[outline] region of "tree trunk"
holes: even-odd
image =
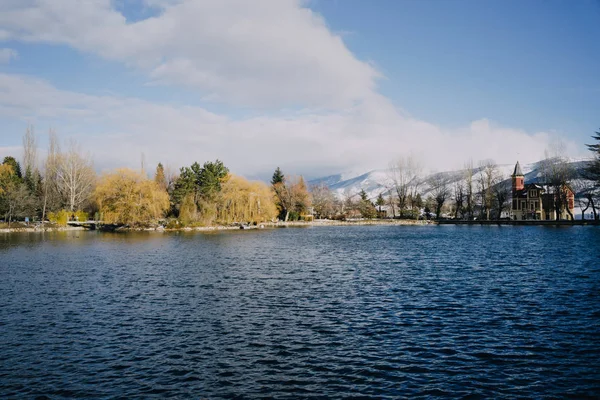
[[[589,204],[590,204],[592,208],[593,216],[594,220],[598,220],[598,214],[596,211],[595,202],[594,204],[593,198],[590,194],[589,199]]]
[[[582,210],[582,220],[585,220],[585,213],[589,207],[589,202],[585,209]]]
[[[574,215],[573,215],[568,207],[566,207],[566,210],[569,216],[571,221],[575,220],[574,219]]]
[[[47,187],[45,187],[44,192],[44,197],[42,213],[42,226],[45,220],[45,218],[47,203]]]

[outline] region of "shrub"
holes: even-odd
[[[69,219],[70,213],[65,210],[61,210],[55,213],[52,212],[48,213],[48,220],[53,223],[57,224],[59,226],[66,226]]]
[[[167,229],[177,229],[182,227],[177,219],[169,219],[165,227]]]
[[[74,213],[76,220],[81,221],[87,221],[89,218],[89,214],[81,210],[78,211]]]

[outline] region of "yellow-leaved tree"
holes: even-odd
[[[229,175],[228,179],[222,184],[222,189],[220,195],[218,211],[218,218],[219,222],[228,224],[234,222],[246,223],[247,222],[262,222],[272,220],[277,217],[278,212],[275,203],[274,195],[269,186],[262,182],[254,181],[249,181],[242,177],[233,175]]]
[[[15,176],[13,168],[7,164],[0,164],[0,195],[2,195],[9,191],[14,184],[14,176]]]
[[[164,216],[169,207],[169,200],[168,193],[153,180],[149,179],[141,173],[128,169],[120,169],[114,172],[103,175],[98,183],[95,192],[95,198],[98,204],[102,220],[107,223],[134,225],[143,225],[152,223]]]

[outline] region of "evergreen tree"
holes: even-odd
[[[221,185],[229,173],[229,171],[221,161],[217,160],[214,162],[206,162],[197,175],[197,180],[200,192],[205,199],[210,199],[219,192],[220,192],[222,187]]]
[[[415,207],[419,209],[423,207],[423,201],[421,196],[418,192],[417,195],[415,197],[414,204],[413,202],[414,206]]]
[[[590,144],[586,145],[590,151],[592,151],[594,155],[594,160],[590,162],[585,172],[587,178],[595,182],[596,186],[600,186],[600,131],[598,131],[592,138],[598,142],[594,144]]]
[[[278,217],[282,220],[287,221],[289,214],[289,208],[291,204],[291,194],[287,187],[285,183],[285,177],[279,167],[277,167],[272,177],[271,183],[276,199],[276,205],[279,213]]]
[[[367,193],[363,190],[359,194],[361,200],[360,200],[358,205],[358,209],[360,213],[363,218],[375,218],[377,215],[377,211],[374,206],[368,198]]]
[[[381,217],[382,210],[381,207],[386,203],[384,198],[383,197],[382,193],[381,192],[377,198],[376,203],[377,207],[378,205],[379,217]]]
[[[280,168],[278,167],[277,167],[272,177],[271,184],[274,185],[278,183],[284,183],[285,179],[285,178]]]
[[[25,173],[24,182],[31,194],[32,193],[33,194],[37,192],[37,185],[38,181],[37,176],[40,173],[36,170],[35,172],[31,170],[32,169],[28,167]]]
[[[174,184],[173,190],[171,192],[171,205],[174,213],[178,216],[182,204],[185,198],[189,196],[193,199],[194,204],[200,209],[210,207],[215,204],[217,195],[221,190],[222,184],[227,178],[229,171],[220,160],[213,162],[206,162],[202,167],[195,161],[191,167],[185,167],[180,169],[180,175]]]
[[[368,201],[368,197],[366,191],[365,193],[364,189],[361,189],[360,193],[359,194],[360,197],[362,201]]]
[[[170,193],[170,199],[172,211],[178,217],[185,198],[189,195],[195,205],[196,201],[196,194],[195,175],[191,168],[187,167],[182,167],[180,170],[180,174],[174,183],[172,191]]]

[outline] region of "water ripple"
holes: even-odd
[[[67,233],[0,236],[0,397],[58,398],[70,397],[279,398],[437,398],[594,397],[600,395],[600,236],[594,227],[559,229],[532,227],[442,227],[342,227],[231,232],[215,234],[135,234]]]

